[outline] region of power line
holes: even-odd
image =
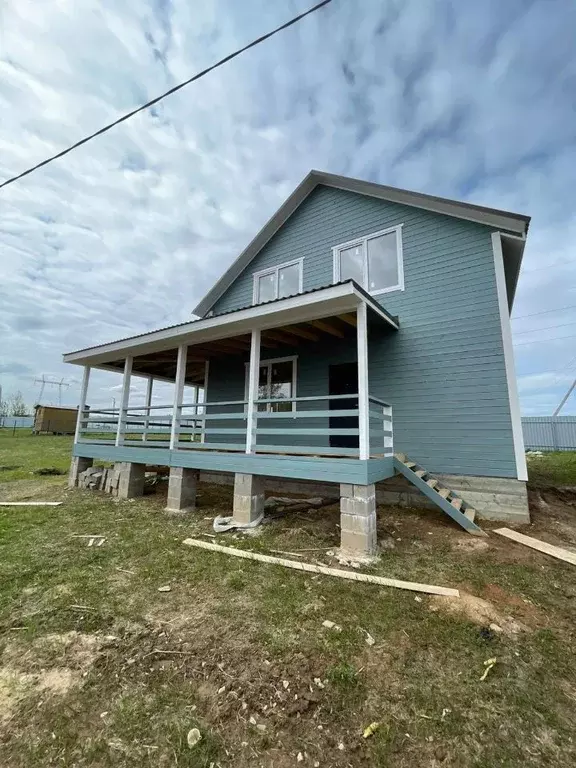
[[[0,184],[0,189],[22,178],[57,159],[62,157],[96,137],[101,135],[140,112],[150,107],[193,82],[197,80],[271,37],[295,24],[312,13],[329,4],[333,0],[323,0],[316,5],[273,30],[258,38],[183,82],[173,87],[157,97],[131,111],[65,149],[17,175],[8,179]]]
[[[530,341],[526,341],[512,344],[513,346],[517,346],[529,344],[544,343],[551,341],[561,340],[564,339],[568,339],[576,337],[576,334],[569,335],[560,337],[551,337],[547,339],[538,339]]]
[[[571,306],[560,308],[556,308],[530,314],[522,316],[517,316],[512,318],[512,320],[518,320],[549,313],[564,311],[576,308],[576,305],[571,305]]]
[[[522,331],[514,331],[514,335],[518,335],[530,333],[537,333],[544,330],[548,330],[570,326],[576,324],[576,320],[568,323],[552,326],[548,326],[537,329],[534,329]]]

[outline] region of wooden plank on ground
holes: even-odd
[[[576,566],[576,553],[570,551],[528,536],[507,528],[494,529],[494,532],[505,537],[558,559]]]
[[[438,595],[460,597],[457,589],[404,581],[395,579],[339,569],[303,562],[292,561],[251,551],[233,548],[195,539],[188,538],[183,541],[185,545],[195,547],[252,560],[308,572],[343,578],[350,580],[369,583]]]
[[[62,502],[53,502],[31,501],[25,501],[21,502],[0,502],[0,506],[57,506],[62,504]]]

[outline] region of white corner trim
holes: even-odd
[[[502,247],[501,232],[493,232],[491,236],[494,259],[497,293],[502,335],[505,367],[510,407],[514,448],[518,480],[528,481],[528,476],[523,435],[519,400],[515,367],[511,325],[508,305]]]
[[[363,253],[363,283],[362,287],[369,293],[374,296],[395,291],[404,291],[403,245],[402,240],[402,236],[403,222],[401,224],[378,231],[332,247],[333,267],[333,282],[338,283],[341,279],[340,252],[345,249],[356,246],[361,246]],[[369,281],[368,268],[368,256],[367,245],[368,241],[392,233],[396,233],[396,246],[398,277],[398,284],[386,288],[369,291],[368,286]]]
[[[271,275],[275,275],[275,296],[273,300],[278,300],[279,282],[279,271],[284,268],[292,266],[299,266],[299,282],[298,293],[303,293],[303,266],[304,258],[301,257],[296,259],[254,272],[253,275],[253,305],[259,304],[258,297],[258,281],[262,276]]]

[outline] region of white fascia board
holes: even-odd
[[[470,221],[499,229],[504,229],[519,235],[525,235],[527,225],[525,221],[513,214],[509,216],[508,212],[467,204],[463,202],[432,196],[425,194],[377,184],[360,180],[326,174],[326,177],[318,182],[327,186],[413,207]]]
[[[269,303],[251,307],[228,314],[205,319],[88,349],[63,355],[63,362],[94,366],[107,363],[129,354],[134,356],[174,348],[184,343],[191,345],[248,333],[255,329],[271,329],[281,325],[298,323],[355,310],[360,299],[365,301],[350,282]]]
[[[367,299],[361,292],[354,288],[354,291],[358,298],[359,302],[363,302],[375,313],[395,330],[399,330],[399,324],[381,308],[377,302]]]
[[[500,232],[495,232],[491,235],[495,269],[497,294],[502,335],[505,369],[509,399],[512,427],[513,440],[518,480],[527,481],[528,476],[518,392],[513,349],[512,334],[505,277],[501,237]]]

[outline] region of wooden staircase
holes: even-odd
[[[474,522],[476,511],[469,505],[455,492],[443,486],[438,479],[434,477],[425,469],[401,453],[396,453],[394,457],[394,467],[397,472],[403,475],[418,489],[468,532],[474,535],[483,536],[488,535]]]

